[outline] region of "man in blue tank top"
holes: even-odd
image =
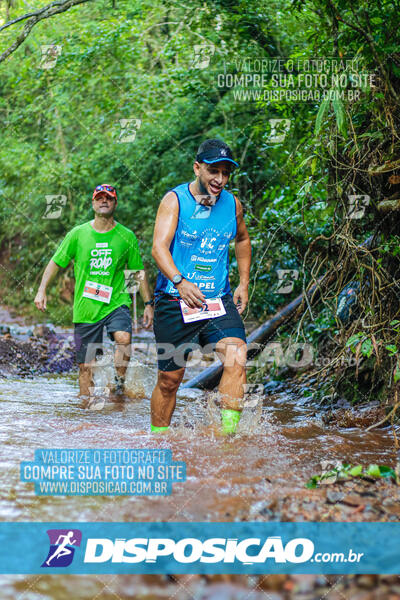
[[[244,222],[241,202],[232,194],[224,189],[233,168],[239,165],[233,160],[231,149],[221,140],[212,139],[204,141],[199,147],[193,167],[196,179],[190,183],[181,184],[166,194],[160,204],[155,223],[152,254],[159,268],[155,292],[154,330],[158,349],[158,380],[151,399],[151,430],[156,431],[168,429],[176,402],[176,393],[184,374],[186,361],[190,351],[199,345],[210,352],[215,349],[224,366],[219,388],[221,403],[222,430],[226,433],[234,433],[240,419],[241,401],[244,395],[246,351],[246,338],[241,315],[247,304],[251,254],[251,242]],[[229,242],[235,240],[235,251],[240,279],[239,285],[232,296],[229,283]]]

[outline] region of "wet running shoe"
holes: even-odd
[[[122,384],[119,382],[117,382],[114,389],[114,393],[117,395],[123,394],[124,390],[124,384]]]
[[[112,394],[116,400],[123,400],[125,395],[125,378],[121,376],[116,375],[115,378],[115,383],[112,389]]]

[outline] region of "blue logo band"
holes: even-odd
[[[153,574],[172,573],[207,573],[211,574],[226,573],[260,574],[279,573],[322,573],[326,574],[367,573],[394,574],[400,572],[400,523],[266,523],[256,522],[222,523],[30,523],[0,523],[0,556],[1,574],[73,573],[81,574],[102,573],[126,574],[131,573]]]

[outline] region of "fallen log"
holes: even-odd
[[[378,203],[377,207],[380,213],[387,213],[400,210],[400,198],[396,198],[390,197],[391,198],[386,198],[380,202]]]

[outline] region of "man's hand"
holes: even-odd
[[[205,300],[205,296],[199,289],[197,285],[190,282],[185,279],[183,279],[176,287],[179,293],[181,299],[191,308],[202,307]]]
[[[40,310],[44,312],[47,308],[47,301],[46,290],[49,283],[54,277],[57,273],[60,267],[51,259],[48,264],[43,274],[41,282],[36,296],[34,300],[36,307]]]
[[[43,290],[39,289],[35,298],[34,301],[35,304],[38,309],[44,312],[46,310],[47,306],[47,299],[46,292]]]
[[[237,307],[239,314],[243,313],[247,305],[248,301],[248,286],[243,284],[239,284],[234,293],[233,298],[234,303]]]
[[[145,328],[148,329],[150,328],[153,322],[154,318],[154,310],[153,306],[149,305],[146,305],[144,311],[143,319],[143,323]]]

